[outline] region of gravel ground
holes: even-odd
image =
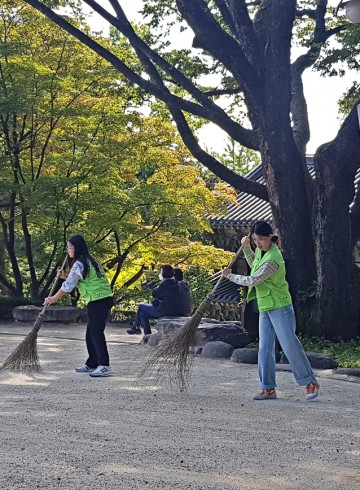
[[[98,490],[167,489],[226,490],[305,489],[343,490],[360,489],[360,383],[345,377],[334,377],[325,372],[318,372],[322,392],[317,400],[306,403],[303,389],[297,388],[290,372],[278,372],[278,400],[255,401],[251,398],[257,387],[257,366],[199,358],[195,359],[192,386],[188,394],[176,394],[166,383],[159,385],[137,381],[137,374],[148,356],[149,348],[138,345],[139,337],[129,337],[123,328],[109,325],[107,332],[114,376],[97,379],[73,372],[73,367],[82,364],[85,358],[84,325],[43,325],[38,342],[44,372],[40,374],[0,373],[1,441],[0,490]],[[4,360],[32,328],[31,324],[0,324],[0,360]]]

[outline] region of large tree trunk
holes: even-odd
[[[355,194],[354,179],[360,160],[359,154],[360,140],[357,124],[352,124],[355,115],[353,111],[348,117],[335,140],[319,149],[314,158],[316,174],[315,187],[315,243],[317,278],[317,287],[316,302],[313,312],[313,325],[309,325],[308,333],[325,335],[332,338],[341,337],[345,339],[351,339],[359,334],[360,270],[355,266],[353,250],[351,218],[349,208]]]
[[[267,145],[267,152],[263,157],[268,190],[275,228],[279,229],[281,240],[281,245],[286,263],[287,275],[294,302],[296,302],[298,292],[307,288],[311,281],[315,279],[315,264],[311,221],[310,204],[307,198],[307,192],[301,156],[296,149],[295,144],[291,144],[287,141],[282,144],[276,144],[278,138],[274,138],[274,143]]]

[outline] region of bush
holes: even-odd
[[[213,289],[213,285],[211,281],[212,276],[205,268],[198,266],[194,266],[184,273],[184,278],[189,284],[193,297],[194,301],[194,305],[193,309],[196,310],[197,308],[206,297],[209,292]]]
[[[19,306],[30,305],[42,306],[42,301],[24,298],[22,297],[17,297],[5,296],[0,298],[0,319],[12,319],[12,311],[15,307]]]

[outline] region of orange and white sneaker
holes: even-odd
[[[258,400],[275,399],[277,398],[276,390],[273,388],[274,389],[270,389],[264,390],[266,389],[262,389],[257,393],[255,394],[254,399],[254,400]]]
[[[315,399],[318,395],[320,387],[318,382],[316,380],[306,385],[306,399],[309,400]]]

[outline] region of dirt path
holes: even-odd
[[[291,489],[358,490],[360,486],[360,384],[320,376],[321,395],[317,401],[305,402],[303,389],[297,388],[290,373],[278,372],[278,401],[252,401],[257,385],[257,370],[255,366],[197,358],[194,365],[192,390],[187,395],[174,393],[168,386],[148,385],[136,382],[137,375],[148,353],[148,349],[138,345],[139,338],[127,337],[125,330],[114,326],[108,328],[109,347],[115,376],[104,379],[94,379],[85,374],[75,374],[73,367],[83,363],[85,357],[84,326],[75,325],[46,325],[40,330],[39,351],[45,372],[34,375],[0,372],[0,425],[1,447],[0,490],[130,490],[134,489],[263,490],[274,487],[280,490]],[[0,361],[4,360],[33,325],[10,325],[0,324]]]

